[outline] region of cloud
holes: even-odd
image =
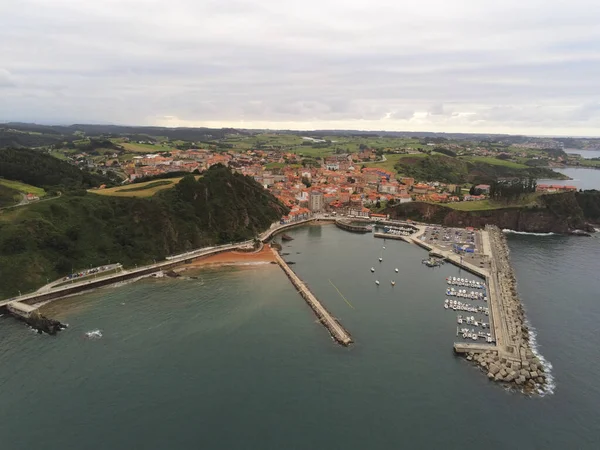
[[[82,0],[23,0],[1,4],[0,40],[12,44],[0,47],[0,87],[10,87],[0,104],[0,119],[52,122],[107,122],[131,124],[164,124],[178,122],[194,125],[239,126],[243,123],[272,128],[346,128],[447,131],[493,131],[543,134],[597,134],[600,118],[594,108],[600,101],[597,81],[600,75],[600,17],[595,1],[507,0],[500,2],[425,0],[418,2],[339,0],[260,0],[205,1],[183,0]]]
[[[0,69],[0,88],[2,88],[15,87],[16,85],[11,74],[8,70],[1,68]]]

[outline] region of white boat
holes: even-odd
[[[391,285],[394,286],[395,286],[396,282],[395,284],[395,281],[391,281]]]
[[[397,268],[395,268],[395,272],[398,273],[399,271],[399,269]]]
[[[375,271],[374,267],[371,267],[370,271],[371,269],[371,272],[375,272]]]
[[[379,259],[379,262],[382,262],[383,260],[383,259],[381,256]]]
[[[381,283],[377,280],[375,281],[376,285],[379,285]]]
[[[387,247],[384,246],[381,248],[385,249]]]

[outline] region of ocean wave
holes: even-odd
[[[528,232],[516,231],[508,229],[501,230],[505,233],[510,234],[526,235],[535,236],[551,236],[556,234],[552,232],[546,233],[540,233]]]
[[[542,365],[544,369],[544,373],[546,380],[544,387],[538,390],[538,394],[542,396],[554,394],[556,386],[555,380],[552,374],[553,365],[543,357],[539,351],[539,346],[537,340],[537,333],[534,327],[532,327],[530,322],[526,319],[525,322],[529,330],[529,344],[532,352]]]

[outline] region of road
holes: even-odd
[[[68,296],[68,291],[76,287],[83,286],[88,286],[92,290],[96,285],[111,279],[120,277],[124,274],[136,275],[138,272],[141,276],[150,270],[154,270],[157,272],[167,267],[171,267],[175,264],[183,263],[189,260],[225,251],[251,246],[255,243],[252,239],[244,242],[228,244],[212,247],[199,249],[195,251],[185,253],[181,255],[176,255],[167,260],[144,266],[127,269],[115,274],[69,283],[68,285],[55,288],[51,292],[64,292]],[[308,219],[289,224],[273,224],[270,229],[261,234],[258,238],[263,242],[271,238],[273,235],[281,230],[304,224],[315,220],[315,218]],[[13,301],[21,301],[26,302],[49,293],[51,289],[47,289],[43,291],[38,291],[3,300],[0,300],[0,308]],[[62,279],[53,281],[53,284],[59,284],[65,281]]]

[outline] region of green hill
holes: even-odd
[[[44,152],[28,149],[5,148],[0,150],[0,177],[10,180],[18,181],[38,187],[50,187],[66,189],[84,189],[104,184],[109,184],[110,180],[102,175],[84,170],[56,158]]]
[[[127,266],[150,263],[169,255],[204,246],[251,239],[287,213],[287,209],[252,178],[233,173],[223,166],[213,166],[197,182],[192,174],[185,177],[173,188],[148,198],[125,198],[88,194],[79,196],[65,195],[50,202],[41,202],[0,216],[0,298],[20,292],[28,292],[46,283],[47,278],[51,280],[68,274],[71,270],[100,265],[110,262],[120,262]]]
[[[563,178],[561,174],[545,168],[530,168],[516,164],[510,164],[493,161],[493,163],[485,162],[486,158],[468,160],[435,154],[423,157],[407,156],[399,159],[394,167],[401,175],[412,177],[420,181],[438,181],[457,184],[468,183],[488,183],[496,179],[504,177],[518,177],[525,178],[529,177],[540,178]]]

